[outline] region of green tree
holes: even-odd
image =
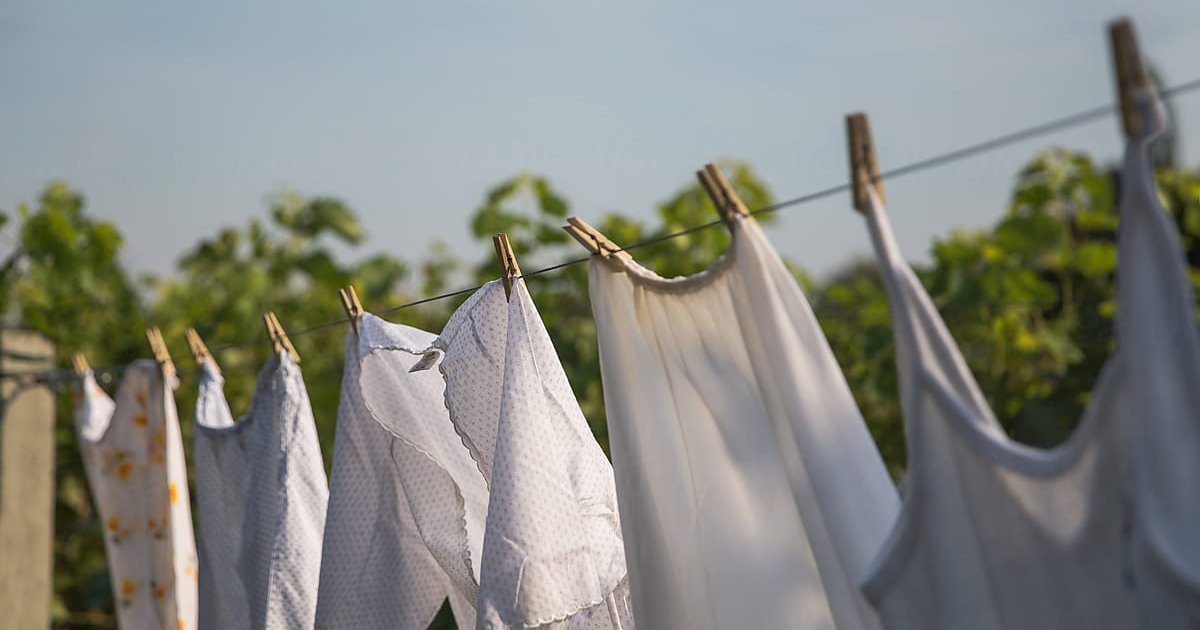
[[[86,215],[84,197],[62,182],[51,182],[34,206],[23,204],[17,208],[20,219],[19,244],[0,268],[0,296],[7,319],[45,334],[56,344],[62,358],[83,350],[97,365],[122,364],[143,355],[141,335],[145,322],[142,298],[118,258],[123,239],[115,226]],[[66,390],[60,390],[56,435],[56,489],[54,565],[55,619],[75,625],[112,626],[111,599],[100,529],[91,504],[70,414],[72,409]]]

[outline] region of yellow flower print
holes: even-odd
[[[138,392],[136,395],[136,399],[139,405],[144,409],[146,406],[147,398],[145,392]]]
[[[147,522],[147,526],[149,530],[153,530],[155,529],[157,524],[155,519],[153,517],[149,517]]]
[[[173,504],[177,503],[178,497],[178,493],[177,484],[174,482],[170,482],[168,488],[170,503]]]
[[[178,629],[181,630],[186,630],[186,624],[183,618],[181,617],[179,618],[178,619]]]
[[[147,426],[147,418],[145,414],[140,414],[135,416],[133,420],[134,424],[140,427],[144,427]]]
[[[118,516],[114,515],[109,518],[106,523],[107,531],[114,534],[118,532],[120,528],[120,520]]]
[[[194,556],[190,556],[187,561],[183,571],[184,575],[190,578],[195,582],[198,578],[198,571],[196,565],[196,560]]]
[[[154,437],[154,444],[150,450],[152,460],[157,464],[161,465],[165,465],[165,438],[162,431],[156,431]]]
[[[132,472],[133,466],[131,462],[126,461],[120,463],[117,467],[117,473],[121,480],[128,480]]]
[[[133,603],[133,598],[137,591],[137,586],[132,580],[126,579],[122,579],[120,585],[120,605],[123,607],[130,607]]]
[[[160,601],[165,600],[166,594],[166,590],[165,585],[157,585],[155,588],[155,598]]]

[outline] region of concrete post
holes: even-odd
[[[0,379],[0,613],[3,617],[0,626],[15,628],[49,628],[52,585],[55,478],[54,446],[55,393],[46,386],[32,383],[28,377],[6,378]],[[7,375],[42,372],[55,366],[54,345],[43,336],[29,331],[3,330],[0,334],[0,373]]]

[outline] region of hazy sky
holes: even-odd
[[[199,237],[264,214],[266,196],[282,188],[339,196],[359,212],[371,236],[363,254],[382,250],[416,259],[436,237],[470,259],[487,255],[492,245],[470,241],[466,220],[489,186],[523,169],[547,174],[585,219],[611,209],[643,216],[713,158],[742,158],[757,168],[781,200],[846,181],[843,114],[855,110],[869,111],[882,166],[886,168],[1113,100],[1105,23],[1116,15],[1133,15],[1145,50],[1170,84],[1200,77],[1200,4],[1194,0],[945,2],[602,2],[207,2],[199,3],[5,1],[0,9],[0,210],[34,199],[49,179],[64,178],[87,195],[92,212],[115,221],[127,236],[126,261],[133,269],[164,271]],[[933,235],[993,223],[1001,214],[1016,171],[1036,150],[1055,145],[1084,149],[1105,160],[1115,159],[1121,140],[1116,120],[1109,119],[888,184],[889,205],[906,255],[921,260]],[[866,230],[844,195],[784,212],[769,237],[784,254],[819,274],[869,250]],[[1176,100],[1186,160],[1196,163],[1200,144],[1200,92]]]

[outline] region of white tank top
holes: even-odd
[[[1200,566],[1199,400],[1200,375],[1194,305],[1177,236],[1157,201],[1144,145],[1150,136],[1131,142],[1125,158],[1119,245],[1118,321],[1119,351],[1104,367],[1083,420],[1068,441],[1053,449],[1035,449],[1010,440],[996,420],[926,292],[900,254],[878,198],[866,213],[892,308],[909,458],[908,489],[898,523],[864,581],[864,592],[878,608],[887,629],[1017,630],[1075,628],[1105,629],[1200,628],[1196,571]],[[1163,127],[1155,103],[1148,99],[1143,110],[1149,130]]]

